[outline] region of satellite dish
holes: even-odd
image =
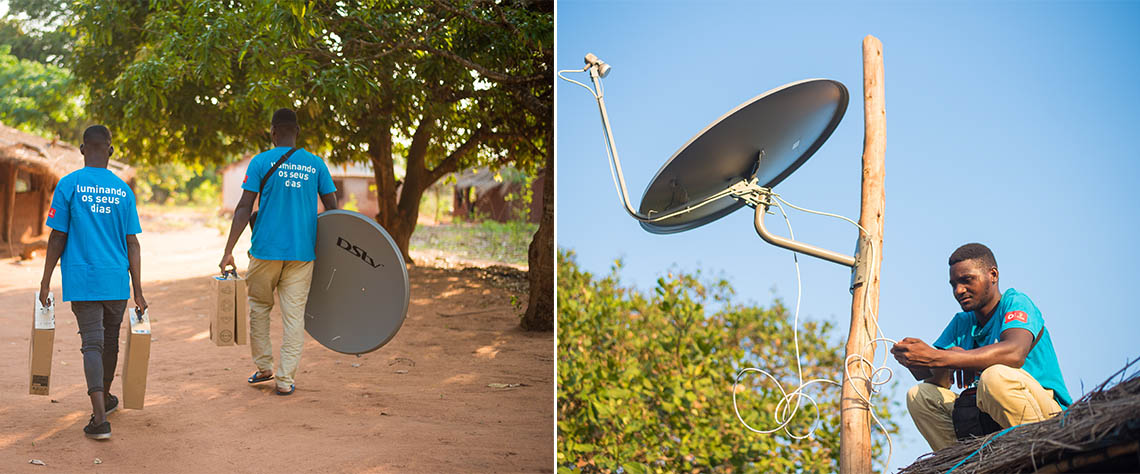
[[[809,79],[785,85],[764,93],[738,106],[703,129],[678,150],[660,169],[643,195],[639,211],[646,216],[662,215],[672,210],[700,203],[719,193],[723,196],[694,210],[660,221],[640,221],[642,227],[651,233],[666,234],[689,230],[716,220],[744,206],[744,202],[731,196],[723,195],[723,191],[742,180],[755,177],[760,187],[771,188],[791,174],[818,150],[836,128],[845,113],[849,98],[848,90],[838,81],[823,79]]]
[[[332,210],[319,214],[317,222],[316,255],[310,293],[305,311],[305,330],[316,340],[329,349],[346,354],[364,354],[380,348],[393,338],[404,322],[409,304],[409,284],[405,263],[397,245],[384,229],[373,220],[359,213],[345,210]]]
[[[856,258],[772,234],[765,228],[763,220],[772,198],[771,188],[795,171],[822,146],[837,126],[845,112],[850,97],[846,88],[836,80],[812,79],[791,83],[766,92],[738,106],[703,129],[670,158],[658,172],[645,192],[640,209],[635,211],[630,201],[605,104],[601,78],[612,69],[595,55],[589,53],[585,58],[586,66],[579,70],[559,70],[558,77],[588,90],[598,103],[615,186],[627,213],[638,221],[646,231],[661,234],[676,233],[704,225],[747,205],[755,208],[754,226],[759,236],[770,244],[855,268]],[[588,71],[593,88],[562,74]]]

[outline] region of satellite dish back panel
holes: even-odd
[[[810,79],[789,84],[764,93],[742,104],[710,124],[692,138],[664,164],[645,191],[639,211],[651,217],[701,202],[704,198],[722,191],[743,179],[751,177],[754,170],[761,186],[771,188],[791,174],[818,150],[835,129],[845,113],[849,98],[848,90],[838,81],[823,79]],[[642,227],[651,233],[666,234],[684,231],[709,223],[742,207],[742,202],[727,195],[693,211],[657,222],[641,222]],[[756,165],[762,149],[765,155]]]
[[[346,354],[361,354],[376,350],[392,339],[404,322],[409,304],[409,284],[405,263],[396,244],[386,231],[373,220],[359,213],[345,210],[333,210],[319,214],[317,222],[316,255],[310,293],[305,312],[305,328],[312,337],[329,349]]]

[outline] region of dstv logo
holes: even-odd
[[[343,238],[338,236],[337,246],[349,252],[374,268],[383,267],[383,263],[376,263],[372,257],[368,256],[367,252],[359,247],[350,243],[350,242]]]

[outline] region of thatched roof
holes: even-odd
[[[456,180],[454,186],[462,189],[472,187],[476,188],[476,192],[481,195],[489,190],[505,185],[503,182],[495,180],[495,173],[486,168],[474,168],[461,171],[456,176]]]
[[[1140,472],[1140,373],[1131,368],[1138,358],[1076,402],[1062,414],[1045,421],[1017,426],[1000,436],[994,435],[966,440],[923,457],[903,469],[899,473],[945,473],[952,469],[957,473],[1099,472]],[[1122,380],[1111,388],[1107,388],[1114,380]]]
[[[51,176],[56,180],[69,173],[84,167],[83,157],[77,147],[65,142],[50,140],[0,124],[0,161],[11,161],[24,168]],[[122,163],[111,160],[107,167],[124,181],[129,181],[135,174],[134,169]]]

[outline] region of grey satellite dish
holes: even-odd
[[[661,234],[675,233],[695,228],[720,218],[746,205],[755,208],[754,226],[759,236],[768,243],[850,267],[856,267],[857,258],[775,235],[764,226],[764,217],[773,195],[770,189],[795,171],[822,146],[838,125],[846,110],[849,98],[848,90],[836,80],[812,79],[791,83],[766,92],[738,106],[700,131],[665,163],[646,190],[639,210],[635,211],[630,201],[605,104],[601,78],[612,72],[612,67],[593,54],[586,54],[584,68],[557,71],[558,77],[588,90],[597,102],[603,125],[614,183],[627,213],[649,232]],[[594,88],[562,74],[588,71]],[[860,239],[857,248],[862,249],[865,240]]]
[[[764,93],[738,106],[710,124],[692,138],[664,164],[645,191],[639,212],[652,217],[717,194],[744,179],[755,177],[760,187],[771,188],[791,174],[815,153],[837,127],[845,112],[849,98],[848,90],[838,81],[823,79],[810,79],[789,84]],[[716,220],[744,206],[744,202],[729,196],[722,196],[698,209],[660,221],[649,222],[641,221],[642,227],[651,233],[666,234],[689,230]]]
[[[316,340],[329,349],[346,354],[364,354],[380,348],[393,338],[404,322],[409,304],[409,284],[405,263],[396,244],[386,231],[373,220],[359,213],[345,210],[333,210],[319,214],[317,224],[316,253],[311,288],[305,312],[305,330]]]

